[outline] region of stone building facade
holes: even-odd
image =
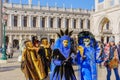
[[[60,8],[56,6],[52,7],[46,6],[40,6],[39,2],[38,5],[32,5],[31,1],[33,0],[28,0],[28,4],[22,4],[21,2],[18,4],[8,3],[8,0],[5,0],[4,4],[2,5],[6,8],[5,13],[6,13],[8,17],[7,19],[6,34],[7,41],[11,43],[16,47],[20,42],[21,44],[21,40],[26,39],[30,39],[34,36],[37,36],[39,40],[41,37],[45,36],[49,39],[56,39],[57,37],[56,32],[59,32],[59,29],[63,29],[63,30],[67,28],[68,26],[69,30],[73,30],[73,34],[72,36],[73,38],[77,38],[77,34],[81,31],[84,30],[88,30],[89,32],[91,28],[90,23],[90,16],[93,11],[90,11],[81,9],[65,8],[64,6],[61,8]]]
[[[91,23],[92,21],[91,26],[92,24],[91,29],[91,30],[95,35],[97,40],[103,41],[104,43],[108,42],[110,37],[114,37],[115,39],[115,43],[118,43],[120,40],[120,0],[95,0],[95,12],[91,14]]]

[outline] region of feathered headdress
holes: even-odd
[[[62,39],[60,40],[70,40],[70,36],[72,35],[73,31],[70,31],[70,33],[68,28],[64,31],[60,29],[60,33],[57,33],[58,37]]]
[[[72,35],[73,31],[70,31],[70,33],[68,27],[65,31],[64,33],[64,31],[60,29],[60,33],[57,33],[58,37],[60,37],[65,36],[65,35],[70,37]]]

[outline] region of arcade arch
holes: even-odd
[[[13,41],[13,48],[17,48],[18,50],[19,46],[19,40],[15,39]]]
[[[108,42],[110,37],[114,37],[112,31],[111,24],[112,26],[110,19],[109,19],[106,17],[105,17],[100,21],[99,28],[98,27],[101,39],[101,42],[106,43]]]

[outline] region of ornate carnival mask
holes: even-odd
[[[85,45],[85,46],[89,46],[90,42],[90,39],[89,38],[85,38],[84,40],[83,38],[83,41]]]

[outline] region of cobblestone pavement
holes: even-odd
[[[17,52],[19,51],[15,52],[13,58],[7,60],[7,63],[1,64],[0,65],[0,80],[25,80],[25,76],[24,75],[21,71],[20,68],[20,64],[17,60],[19,53]],[[99,68],[98,66],[98,80],[106,80],[105,76],[106,78],[106,71],[104,67],[103,68]],[[75,73],[78,79],[79,75],[78,77],[77,67],[75,65],[74,70],[75,68]],[[112,73],[111,80],[115,80],[115,76],[114,75],[112,71]],[[120,67],[119,69],[119,74],[120,72]],[[0,56],[1,58],[1,53]],[[47,80],[49,80],[48,78]]]

